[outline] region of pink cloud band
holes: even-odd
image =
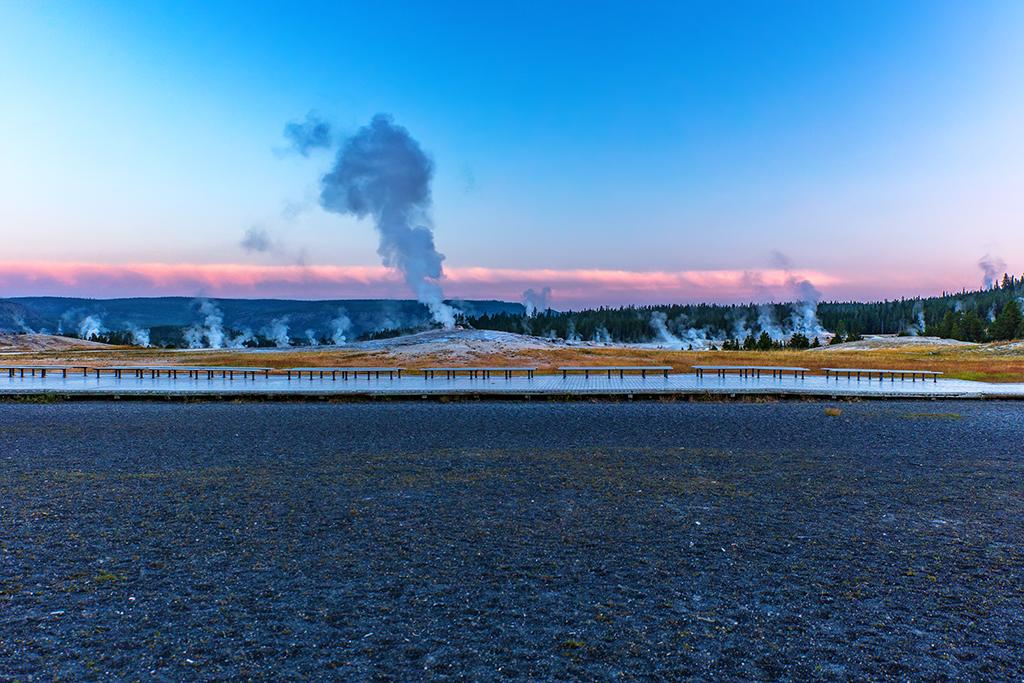
[[[410,293],[398,274],[382,266],[284,265],[153,263],[101,264],[95,263],[35,261],[31,262],[0,262],[0,297],[46,295],[100,297],[198,295],[221,297],[262,297],[316,299],[377,298],[410,298]],[[554,292],[553,302],[560,307],[608,304],[714,301],[718,302],[784,299],[792,279],[806,279],[826,293],[844,285],[843,278],[819,271],[742,270],[635,271],[592,269],[521,269],[448,266],[443,284],[446,296],[456,298],[519,300],[524,289],[550,286]]]

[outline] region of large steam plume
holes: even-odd
[[[430,184],[433,173],[433,163],[404,127],[395,125],[390,116],[379,114],[342,144],[333,167],[321,180],[320,202],[324,209],[341,214],[350,214],[359,218],[372,217],[380,237],[378,251],[385,265],[397,269],[421,302],[427,305],[435,321],[447,328],[454,327],[455,310],[444,302],[439,280],[443,278],[443,255],[436,250],[429,215],[431,201]]]
[[[990,254],[986,254],[978,261],[978,266],[983,272],[983,289],[990,289],[997,283],[1000,273],[1005,272],[1006,264],[1001,258],[991,256]]]

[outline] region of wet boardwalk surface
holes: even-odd
[[[244,396],[277,395],[390,396],[487,395],[508,396],[537,395],[569,396],[638,394],[643,395],[760,394],[852,397],[867,396],[975,398],[980,397],[1024,398],[1024,384],[997,384],[941,379],[937,381],[830,379],[818,376],[774,378],[763,374],[760,378],[735,376],[698,378],[691,374],[675,374],[668,377],[628,375],[624,377],[540,375],[533,378],[425,378],[414,372],[399,379],[368,377],[341,379],[310,377],[290,380],[282,376],[226,379],[222,378],[143,378],[102,376],[98,378],[78,375],[16,378],[0,377],[0,396],[45,393],[72,395],[138,395],[171,396],[232,395]]]
[[[365,680],[457,676],[478,680],[640,677],[727,679],[1019,679],[1024,672],[1024,494],[1024,416],[1016,402],[907,402],[845,404],[839,416],[827,417],[822,403],[728,404],[655,403],[261,404],[68,403],[0,404],[0,680],[57,677],[71,680],[276,678]]]

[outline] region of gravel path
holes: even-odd
[[[0,680],[35,678],[81,680],[297,679],[398,680],[452,676],[469,679],[742,678],[1019,679],[1024,671],[1024,413],[1018,403],[905,403],[843,404],[841,416],[829,417],[820,403],[761,404],[239,404],[81,403],[46,405],[0,404]]]

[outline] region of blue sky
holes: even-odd
[[[346,267],[377,266],[376,235],[368,223],[322,212],[315,203],[319,177],[332,162],[328,151],[305,158],[284,152],[283,126],[313,110],[349,133],[384,111],[408,129],[435,161],[434,232],[459,295],[506,295],[523,283],[544,285],[543,270],[573,301],[631,301],[629,292],[602,292],[603,280],[565,274],[580,271],[735,272],[772,269],[774,252],[784,252],[794,268],[818,274],[828,296],[899,296],[978,284],[977,260],[986,252],[1024,271],[1024,4],[1013,2],[572,3],[354,3],[9,3],[0,4],[0,78],[5,100],[0,112],[0,229],[12,251],[0,258],[39,264],[39,283],[64,264],[229,264],[270,269],[301,264]],[[637,292],[632,300],[729,299],[749,296],[722,283],[712,288]],[[256,255],[238,247],[244,231],[254,226],[268,231],[278,248]],[[87,277],[54,277],[42,289],[112,293]],[[0,265],[0,295],[30,293],[24,270],[5,277]],[[515,270],[517,274],[459,280],[461,270]],[[309,297],[333,293],[327,285],[310,288]],[[366,296],[387,289],[369,279]],[[180,292],[197,285],[183,277]],[[347,284],[339,294],[363,291]]]

